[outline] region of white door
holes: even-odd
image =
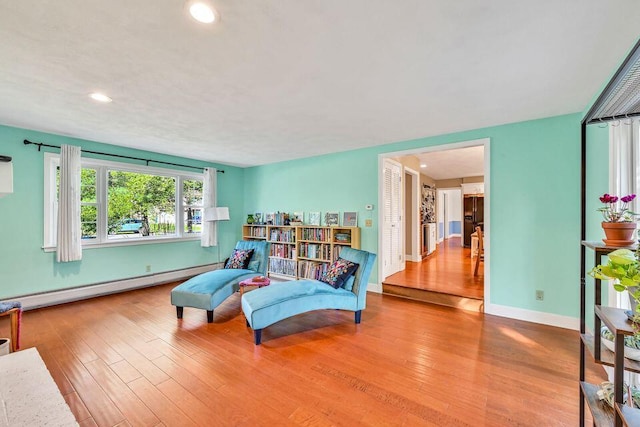
[[[402,166],[398,163],[385,158],[383,165],[383,202],[384,200],[383,213],[383,274],[385,278],[388,276],[404,269],[404,259],[402,253],[403,244],[402,233],[402,219],[401,215],[403,203],[403,197]]]

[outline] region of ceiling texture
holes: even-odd
[[[421,165],[420,172],[435,180],[484,176],[484,145],[471,147],[445,150],[431,151],[415,154]]]
[[[239,166],[251,166],[544,117],[583,111],[598,93],[639,37],[640,3],[636,0],[543,0],[532,2],[505,0],[405,0],[396,2],[376,0],[212,0],[222,19],[210,26],[196,22],[186,14],[183,0],[22,0],[0,2],[0,124],[20,127],[140,149]],[[113,98],[112,104],[98,104],[87,97],[98,90]]]

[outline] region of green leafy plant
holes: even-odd
[[[613,280],[617,281],[613,285],[614,289],[619,292],[628,291],[630,296],[636,303],[635,313],[633,313],[636,324],[640,321],[640,312],[639,310],[640,304],[636,304],[640,301],[640,263],[639,259],[640,255],[639,250],[635,252],[628,249],[618,249],[608,254],[608,263],[595,266],[589,273],[590,276],[602,280]]]

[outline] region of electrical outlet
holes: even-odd
[[[146,265],[146,272],[151,272],[151,265]]]
[[[545,300],[544,299],[544,291],[542,290],[536,290],[536,300],[541,301]]]
[[[370,219],[366,219],[365,222],[365,226],[368,227],[372,227],[372,220]]]

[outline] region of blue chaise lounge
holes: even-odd
[[[319,280],[305,279],[277,283],[243,294],[241,301],[242,308],[248,325],[254,330],[254,340],[256,345],[261,344],[261,335],[262,329],[279,321],[295,315],[310,311],[322,309],[338,309],[355,311],[355,323],[360,323],[362,310],[366,308],[366,289],[371,271],[376,255],[365,251],[345,247],[340,253],[340,258],[356,263],[358,267],[352,277],[348,279],[344,287],[336,288]]]
[[[171,292],[171,304],[176,306],[178,320],[183,317],[183,307],[191,307],[206,310],[208,323],[213,323],[213,310],[231,295],[239,289],[239,282],[252,277],[265,275],[268,261],[269,249],[269,243],[265,241],[239,241],[236,245],[235,250],[254,250],[246,268],[225,268],[203,273],[190,279],[174,288]]]

